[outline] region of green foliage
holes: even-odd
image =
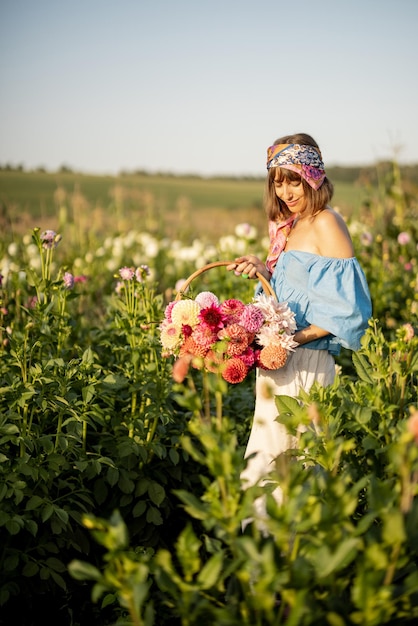
[[[114,623],[232,625],[296,624],[300,626],[410,624],[418,618],[417,527],[417,353],[416,212],[413,197],[400,193],[396,168],[381,179],[378,198],[371,197],[368,224],[350,224],[373,295],[373,318],[359,353],[340,356],[341,375],[329,389],[316,387],[299,399],[277,398],[278,413],[290,430],[298,430],[298,449],[279,458],[268,487],[261,485],[242,491],[240,476],[254,405],[253,379],[229,388],[218,377],[193,371],[182,386],[171,381],[171,361],[161,356],[158,328],[166,302],[172,299],[175,283],[214,258],[229,259],[250,250],[264,256],[264,244],[247,224],[240,234],[221,238],[215,248],[196,241],[189,245],[159,237],[153,196],[142,196],[150,232],[136,231],[123,224],[125,207],[136,198],[112,195],[120,232],[97,244],[83,198],[56,194],[65,236],[46,239],[39,229],[9,246],[1,261],[0,298],[0,623],[43,624],[46,612],[59,624],[101,626]],[[203,276],[193,290],[209,289],[221,296],[250,300],[255,284],[218,269]],[[258,497],[265,498],[269,519],[258,523],[252,505]],[[279,507],[270,492],[277,481],[283,490],[285,506]],[[119,268],[132,269],[136,277],[122,279]],[[151,275],[142,266],[149,263]]]
[[[298,400],[277,396],[279,418],[298,439],[298,447],[280,456],[270,476],[271,486],[255,486],[243,492],[240,482],[243,461],[231,420],[215,416],[209,420],[196,417],[189,422],[189,433],[182,438],[182,446],[200,465],[203,490],[199,497],[184,488],[176,492],[190,519],[171,550],[158,548],[148,562],[148,584],[154,590],[152,607],[156,615],[168,609],[170,618],[181,624],[244,624],[353,625],[412,624],[418,617],[418,552],[417,548],[418,494],[418,411],[413,402],[416,398],[416,364],[400,373],[393,350],[404,364],[417,354],[418,338],[408,339],[400,333],[395,343],[386,345],[380,330],[373,322],[354,363],[359,377],[355,385],[349,377],[341,377],[327,389],[317,386]],[[268,517],[259,521],[252,505],[260,495],[266,499]],[[279,505],[270,492],[277,482],[283,491],[283,504]],[[390,385],[376,369],[385,369]],[[393,404],[394,397],[403,399],[402,406]],[[242,533],[242,524],[253,519]]]

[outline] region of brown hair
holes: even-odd
[[[273,167],[268,170],[264,198],[264,203],[267,215],[270,220],[276,221],[278,218],[285,219],[291,215],[284,202],[277,197],[275,190],[274,182],[289,181],[301,181],[307,201],[312,208],[312,213],[315,214],[324,209],[331,200],[333,195],[333,185],[330,180],[326,177],[318,190],[313,189],[308,183],[295,172],[284,168],[277,167]],[[316,142],[310,135],[303,133],[291,134],[275,140],[273,145],[282,144],[296,144],[313,146],[320,152],[319,146]]]

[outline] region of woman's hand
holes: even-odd
[[[257,257],[253,255],[238,257],[230,264],[225,268],[229,271],[233,271],[238,276],[240,275],[246,278],[252,279],[257,278],[257,273],[262,274],[269,282],[271,275],[264,263]]]

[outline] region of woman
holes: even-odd
[[[253,485],[274,469],[274,462],[278,455],[293,446],[294,442],[283,425],[276,421],[277,413],[274,397],[279,394],[297,397],[302,389],[308,392],[315,381],[325,386],[333,382],[335,375],[334,355],[338,355],[341,346],[357,351],[371,315],[370,295],[364,274],[354,254],[353,245],[343,218],[329,206],[333,193],[333,186],[326,176],[320,150],[314,139],[305,133],[280,137],[268,150],[267,163],[268,170],[265,201],[269,219],[270,251],[265,265],[259,258],[252,255],[239,257],[227,268],[244,277],[255,278],[258,271],[269,280],[280,302],[286,302],[295,314],[297,329],[295,340],[299,345],[289,357],[284,367],[275,371],[259,369],[257,373],[255,414],[245,456],[250,457],[242,477],[244,485]],[[273,494],[281,502],[281,491],[278,487]],[[256,506],[263,515],[263,503],[259,500]]]

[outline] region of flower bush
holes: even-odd
[[[293,339],[296,328],[295,316],[286,303],[278,303],[273,296],[262,294],[255,296],[250,304],[244,304],[240,299],[232,298],[220,301],[214,293],[208,291],[199,293],[194,299],[179,300],[169,303],[165,310],[165,316],[160,326],[161,340],[165,356],[176,355],[180,362],[173,370],[177,382],[182,382],[188,370],[188,363],[196,368],[220,374],[225,381],[232,384],[241,383],[250,371],[256,367],[267,369],[278,369],[286,363],[288,354],[298,345]]]

